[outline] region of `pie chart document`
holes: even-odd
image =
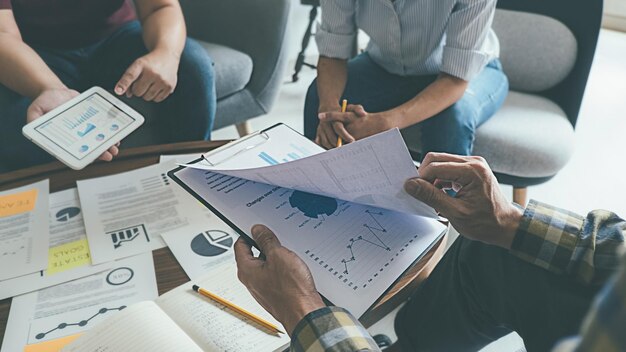
[[[215,215],[210,213],[207,219],[185,232],[163,234],[162,237],[190,279],[194,280],[204,276],[216,266],[234,260],[234,255],[232,247],[238,236],[235,231]]]

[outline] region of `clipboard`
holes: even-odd
[[[269,132],[274,129],[280,127],[286,127],[292,132],[295,137],[301,138],[301,142],[309,143],[312,148],[321,148],[307,138],[303,135],[284,123],[278,123],[269,127],[228,143],[204,154],[199,158],[192,161],[187,164],[192,164],[200,162],[206,162],[213,166],[222,164],[245,153],[251,152],[272,140]],[[259,249],[254,240],[244,231],[221,212],[179,178],[175,174],[185,168],[185,166],[180,166],[175,169],[168,172],[168,176],[189,193],[234,230],[250,245]]]
[[[301,141],[307,145],[311,144],[311,147],[319,148],[319,152],[324,151],[322,149],[296,131],[290,128],[289,126],[281,124],[277,124],[269,128],[258,132],[250,136],[232,142],[204,155],[188,164],[198,163],[208,159],[209,162],[213,164],[223,164],[227,162],[228,158],[245,158],[247,153],[253,153],[252,151],[260,150],[260,146],[266,145],[268,143],[272,143],[272,130],[281,127],[288,128],[290,136],[285,136],[288,138],[293,137],[302,139]],[[255,216],[245,220],[239,219],[240,224],[237,224],[226,215],[224,215],[230,212],[224,208],[224,212],[217,208],[227,206],[218,198],[212,198],[218,205],[214,206],[201,194],[206,193],[215,193],[217,197],[222,190],[216,191],[211,187],[209,192],[209,188],[204,187],[205,183],[203,182],[216,175],[210,175],[205,178],[194,176],[194,180],[190,179],[187,175],[179,177],[176,175],[187,167],[181,166],[171,171],[167,175],[189,193],[193,195],[196,199],[209,209],[219,218],[227,224],[241,236],[249,244],[258,249],[258,247],[249,234],[250,229],[243,229],[239,226],[243,223],[247,225],[253,221],[258,221],[259,215],[254,212]],[[376,292],[378,296],[369,293],[370,297],[366,295],[371,291],[363,291],[367,298],[359,300],[361,305],[359,309],[363,309],[356,315],[362,317],[386,295],[412,266],[420,260],[425,255],[429,252],[432,247],[438,243],[441,238],[445,233],[445,228],[439,230],[438,227],[432,227],[430,231],[432,238],[432,242],[422,242],[425,246],[420,248],[421,252],[419,256],[406,256],[402,260],[408,265],[403,267],[402,271],[398,271],[395,276],[387,275],[385,281],[385,286],[378,284],[379,287]],[[336,300],[335,303],[341,303],[339,298],[337,298],[337,291],[333,292],[328,291],[326,293],[334,297],[326,297],[326,294],[319,292],[327,304],[331,303],[332,300]],[[397,230],[401,232],[396,232],[398,238],[402,238],[406,239],[404,230]],[[289,144],[290,140],[286,141],[280,141],[285,147]],[[307,254],[301,253],[293,248],[300,256],[310,256]],[[272,209],[272,212],[277,210],[273,206],[265,209]],[[266,211],[262,216],[272,216]],[[210,170],[204,170],[207,174],[214,173]],[[288,237],[283,237],[283,242],[284,244]],[[246,168],[255,167],[250,165],[246,165]],[[363,310],[365,304],[367,304],[367,309]],[[333,288],[325,287],[329,290],[334,290]],[[391,219],[396,219],[398,219],[397,215]],[[432,229],[436,229],[436,233],[432,232]],[[286,218],[279,217],[275,219],[284,219]],[[347,286],[342,288],[342,290],[346,290]],[[213,174],[219,174],[218,170]],[[242,207],[246,203],[240,203]],[[390,223],[392,223],[390,219],[386,219]],[[418,242],[420,240],[415,240],[414,244]],[[199,172],[203,172],[201,170],[195,169]],[[400,249],[399,252],[404,251],[404,249]],[[196,191],[192,188],[195,188],[199,191]],[[190,181],[190,185],[186,184]],[[382,216],[384,214],[378,214]],[[348,219],[352,219],[350,216]],[[312,265],[310,262],[308,265]]]

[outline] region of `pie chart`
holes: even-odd
[[[209,230],[195,236],[191,242],[191,248],[193,252],[201,256],[208,257],[212,257],[220,255],[228,251],[233,246],[233,238],[226,232],[219,230]]]
[[[300,210],[306,217],[318,219],[319,217],[324,215],[329,216],[333,214],[337,209],[338,205],[337,201],[333,198],[300,191],[294,191],[289,198],[290,207]]]
[[[80,212],[80,208],[76,207],[69,207],[61,210],[57,212],[55,216],[57,221],[61,222],[65,222],[76,216],[81,213]]]

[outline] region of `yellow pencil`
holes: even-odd
[[[254,314],[226,300],[196,285],[193,285],[193,290],[204,296],[209,298],[229,308],[269,329],[280,334],[285,334],[278,327],[273,324]]]
[[[346,112],[347,106],[347,99],[343,99],[342,103],[341,112],[344,113]],[[337,147],[341,147],[342,145],[342,139],[339,135],[337,142]]]

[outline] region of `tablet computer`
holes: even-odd
[[[23,127],[22,131],[24,136],[71,168],[77,170],[81,169],[94,161],[104,152],[127,136],[144,122],[143,116],[100,87],[93,87]]]

